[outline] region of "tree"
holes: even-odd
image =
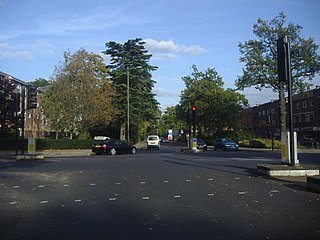
[[[151,56],[144,47],[145,42],[144,42],[139,38],[128,40],[128,41],[122,44],[111,41],[106,43],[106,49],[103,53],[110,56],[110,65],[107,66],[111,69],[110,76],[111,74],[112,85],[115,91],[115,95],[113,103],[115,107],[118,111],[118,115],[115,117],[113,122],[115,126],[120,129],[120,138],[124,139],[127,120],[127,79],[130,78],[129,90],[130,94],[129,98],[130,104],[130,135],[134,140],[145,137],[147,129],[151,126],[155,125],[160,117],[159,103],[156,101],[155,96],[152,92],[155,83],[150,72],[156,70],[158,67],[149,65],[149,61]]]
[[[240,62],[244,63],[243,75],[237,78],[235,85],[241,90],[254,86],[259,90],[266,88],[270,88],[275,92],[279,93],[280,106],[281,112],[281,131],[286,131],[285,116],[285,90],[286,86],[282,83],[278,83],[277,60],[277,39],[288,35],[291,47],[290,52],[293,92],[298,93],[310,89],[311,85],[311,81],[320,70],[320,57],[317,53],[318,46],[311,37],[307,38],[300,37],[302,27],[289,22],[286,26],[286,17],[282,11],[279,15],[270,21],[266,21],[259,18],[257,22],[253,27],[253,32],[257,38],[256,40],[249,40],[239,44],[240,54],[241,52]]]
[[[108,125],[112,118],[114,111],[112,104],[112,96],[113,92],[110,85],[108,78],[107,70],[100,55],[86,52],[84,49],[81,49],[72,55],[69,51],[64,53],[64,61],[57,66],[51,84],[42,101],[42,105],[45,116],[49,119],[54,129],[62,131],[66,130],[72,133],[86,133],[92,125],[101,124]]]
[[[190,110],[192,106],[196,106],[196,118],[198,129],[201,135],[202,131],[221,133],[227,130],[233,130],[237,128],[239,123],[239,117],[240,111],[247,102],[244,96],[231,89],[223,89],[224,84],[221,77],[214,68],[208,68],[204,73],[199,71],[195,65],[192,66],[193,72],[190,76],[186,76],[182,78],[185,83],[186,87],[181,94],[180,104],[184,114],[183,119],[190,119]]]
[[[36,87],[43,87],[51,85],[49,84],[51,83],[47,80],[42,78],[38,78],[33,81],[29,82],[30,84]]]
[[[14,116],[15,110],[15,90],[16,86],[14,82],[9,77],[0,75],[0,127],[1,125],[0,132],[0,136],[5,136],[10,134],[15,126],[15,120]]]

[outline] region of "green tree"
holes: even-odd
[[[151,56],[144,47],[145,42],[144,42],[139,38],[129,40],[123,44],[111,41],[105,44],[107,49],[102,53],[110,56],[111,63],[108,67],[111,69],[110,76],[111,74],[112,85],[115,91],[115,96],[113,100],[114,106],[118,111],[118,115],[115,117],[113,122],[116,127],[120,129],[120,138],[124,139],[127,134],[125,135],[127,119],[127,81],[129,76],[129,91],[130,111],[129,115],[130,119],[130,135],[132,140],[136,141],[142,138],[147,134],[146,132],[149,127],[155,125],[160,117],[159,103],[156,101],[155,96],[152,92],[155,83],[150,72],[156,70],[157,66],[151,66],[149,63]]]
[[[54,129],[62,131],[66,130],[72,134],[77,133],[86,134],[93,125],[99,125],[103,124],[107,126],[110,122],[114,113],[112,105],[112,96],[113,92],[109,83],[107,70],[100,55],[86,52],[84,49],[81,49],[72,55],[69,51],[64,53],[64,61],[57,66],[51,84],[42,101],[42,105],[45,116],[49,119]]]
[[[29,82],[30,84],[36,87],[41,87],[48,86],[50,85],[50,81],[47,80],[42,78],[38,78],[33,81]]]
[[[163,115],[162,116],[162,120],[165,125],[167,130],[170,128],[176,130],[186,129],[187,125],[186,122],[178,118],[178,114],[177,110],[178,106],[169,106],[171,107],[167,107]]]
[[[239,117],[240,111],[247,102],[244,96],[231,89],[223,89],[224,84],[221,77],[214,68],[208,68],[204,73],[199,71],[195,65],[192,66],[193,72],[190,76],[186,76],[182,78],[187,88],[182,91],[180,101],[181,109],[184,114],[183,119],[190,119],[190,110],[192,106],[196,106],[196,118],[199,134],[201,135],[203,131],[210,132],[214,132],[218,134],[227,130],[232,130],[237,129],[240,122]]]
[[[302,27],[289,22],[286,26],[286,17],[282,11],[279,15],[270,21],[266,21],[259,18],[257,22],[253,27],[253,32],[257,38],[256,40],[249,40],[239,44],[240,54],[241,52],[240,62],[244,63],[243,75],[237,78],[235,85],[242,90],[248,87],[255,86],[256,89],[261,90],[264,88],[270,88],[275,92],[279,93],[281,116],[281,125],[282,131],[286,131],[285,118],[285,90],[286,86],[282,83],[278,83],[277,62],[277,39],[288,35],[290,43],[290,52],[293,92],[298,93],[310,89],[311,81],[320,70],[320,57],[317,53],[318,46],[311,37],[307,38],[302,38],[301,33]]]

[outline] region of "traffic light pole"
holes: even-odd
[[[22,121],[21,119],[22,123],[21,123],[22,125],[21,142],[21,155],[24,155],[24,131],[25,115],[25,91],[23,88],[22,93],[22,107],[21,111],[22,109],[21,115],[22,113]]]

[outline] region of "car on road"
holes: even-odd
[[[147,149],[150,150],[152,148],[158,148],[156,149],[160,150],[160,139],[158,135],[149,135],[147,138]]]
[[[136,147],[134,145],[130,144],[123,140],[115,139],[107,139],[102,141],[101,141],[92,145],[92,152],[96,154],[96,155],[107,154],[115,155],[116,154],[128,153],[135,154],[137,151]]]
[[[198,149],[202,150],[207,151],[207,146],[206,142],[202,139],[201,138],[197,138],[197,149]]]
[[[227,138],[220,138],[216,140],[214,144],[214,148],[215,150],[220,149],[225,150],[223,151],[227,151],[232,150],[237,151],[239,146],[237,146],[239,145],[232,140]]]
[[[162,143],[169,143],[169,139],[165,137],[164,136],[161,140]]]

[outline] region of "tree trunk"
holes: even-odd
[[[125,131],[126,128],[126,124],[124,123],[122,123],[120,127],[120,140],[126,140],[126,134],[125,136],[126,130]]]

